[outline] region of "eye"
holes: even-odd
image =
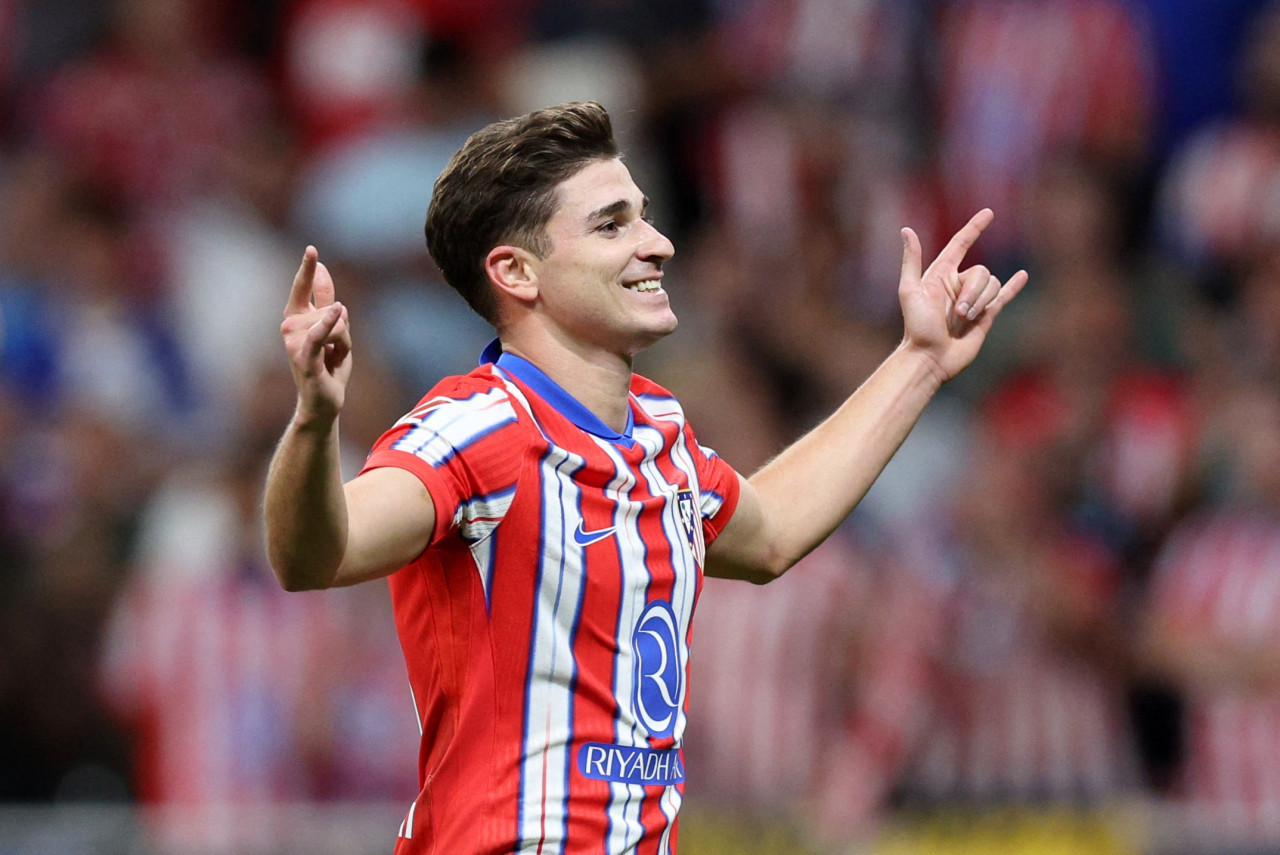
[[[620,228],[619,223],[613,220],[610,220],[597,227],[596,231],[607,234],[616,233]]]

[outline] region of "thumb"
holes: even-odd
[[[903,243],[903,258],[900,276],[900,289],[911,286],[919,282],[922,276],[922,251],[919,239],[915,232],[909,227],[904,227],[901,231]]]

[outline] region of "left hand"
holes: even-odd
[[[1019,271],[1003,285],[986,267],[979,265],[960,271],[964,257],[994,217],[990,209],[983,209],[958,231],[925,271],[921,271],[923,253],[918,236],[909,228],[902,229],[904,253],[899,286],[899,298],[904,318],[904,345],[922,352],[934,363],[942,383],[952,379],[975,358],[996,316],[1019,292],[1029,279],[1026,271]]]

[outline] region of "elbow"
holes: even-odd
[[[744,579],[754,585],[765,585],[778,579],[790,569],[794,563],[780,558],[774,558],[750,568],[744,573]]]
[[[272,567],[273,573],[277,582],[284,591],[292,593],[316,589],[315,585],[305,576],[273,562]]]
[[[279,555],[269,555],[269,560],[274,576],[283,590],[290,593],[326,589],[332,585],[334,574],[317,574],[314,566]]]
[[[720,562],[711,570],[710,575],[743,581],[756,585],[765,585],[781,577],[795,563],[778,554],[770,554],[757,557],[751,561]]]
[[[765,540],[751,564],[746,579],[753,584],[762,585],[775,581],[781,577],[797,563],[799,557],[790,553],[778,543],[777,538],[769,538]]]
[[[304,577],[292,576],[277,571],[276,576],[277,580],[284,591],[292,593],[327,589],[328,585]]]

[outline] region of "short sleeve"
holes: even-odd
[[[511,505],[524,456],[520,451],[528,442],[528,434],[506,392],[500,387],[469,383],[448,390],[439,387],[377,440],[361,472],[388,466],[407,470],[423,482],[435,506],[436,524],[430,544],[436,546],[454,533],[470,544],[482,540],[499,525]]]

